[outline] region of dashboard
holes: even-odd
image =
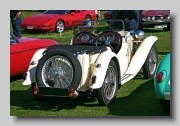
[[[90,32],[81,32],[77,34],[73,37],[73,45],[94,45],[98,46],[107,45],[107,46],[111,44],[112,45],[119,45],[121,43],[122,39],[120,35],[116,32],[112,31],[105,31],[98,35],[96,35]]]

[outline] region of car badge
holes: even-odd
[[[29,64],[31,65],[35,65],[36,64],[35,61],[33,61]]]
[[[96,67],[97,68],[101,67],[101,64],[97,64]]]

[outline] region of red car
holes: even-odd
[[[140,29],[145,28],[163,28],[163,30],[170,30],[170,11],[168,10],[143,10],[140,16],[140,22],[139,27]],[[112,19],[112,14],[111,10],[109,11],[104,12],[104,18],[105,20],[109,20]]]
[[[66,29],[68,28],[72,28],[72,22],[75,20],[95,20],[96,18],[95,10],[47,10],[41,14],[33,15],[26,18],[22,21],[22,26],[21,24],[22,29],[31,30],[40,30],[49,31],[62,32]]]
[[[166,30],[170,30],[170,11],[168,10],[143,10],[141,14],[140,23],[140,28],[163,28],[163,30],[168,31]]]
[[[56,41],[52,40],[45,39],[29,38],[22,37],[20,38],[16,38],[10,31],[10,76],[12,76],[16,75],[21,74],[27,71],[29,64],[30,61],[33,55],[38,49],[43,48],[47,48],[48,46],[58,44]]]
[[[112,14],[111,10],[104,12],[104,18],[105,20],[109,20],[112,19]]]

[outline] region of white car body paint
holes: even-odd
[[[120,71],[121,77],[119,80],[121,80],[119,83],[123,84],[132,79],[139,71],[143,65],[149,52],[149,51],[154,43],[157,39],[158,38],[154,36],[150,36],[144,39],[141,43],[136,52],[133,56],[130,54],[132,51],[132,45],[131,41],[133,40],[129,33],[130,32],[126,32],[126,36],[122,35],[122,46],[119,52],[117,54],[113,53],[109,47],[107,47],[107,50],[101,53],[97,54],[79,54],[78,57],[77,57],[81,65],[82,69],[82,76],[81,81],[78,88],[76,89],[79,91],[85,91],[89,89],[89,88],[94,89],[100,88],[102,86],[106,73],[109,63],[112,58],[114,58],[118,59],[118,63],[120,67],[121,68],[117,70]],[[23,85],[27,85],[31,84],[36,81],[35,80],[35,75],[36,67],[38,63],[38,60],[42,57],[42,53],[46,50],[45,49],[41,49],[36,52],[33,56],[30,63],[33,61],[36,63],[34,65],[29,65],[29,68],[28,68],[26,80],[22,82]],[[92,76],[97,76],[96,81],[93,85],[91,81]],[[97,64],[100,64],[100,67],[96,67]],[[72,39],[70,44],[71,46],[72,44]]]
[[[33,56],[29,64],[28,71],[27,69],[26,75],[27,73],[26,80],[25,79],[22,83],[22,85],[29,85],[33,83],[34,81],[35,83],[35,80],[36,68],[39,61],[43,55],[43,52],[47,49],[40,49],[36,51]],[[33,61],[33,65],[32,63]]]

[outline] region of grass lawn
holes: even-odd
[[[44,102],[33,101],[32,99],[33,97],[31,91],[30,86],[23,86],[21,83],[22,79],[18,78],[18,76],[11,80],[10,85],[10,116],[170,116],[170,114],[164,113],[161,107],[159,102],[156,98],[154,90],[154,79],[144,79],[143,76],[142,69],[136,76],[135,78],[123,85],[119,91],[118,89],[117,97],[116,101],[112,105],[106,106],[99,106],[98,101],[95,99],[80,98],[76,99],[72,99],[54,98]],[[145,36],[149,36],[151,32],[153,35],[158,37],[158,39],[155,43],[157,47],[158,51],[158,62],[163,58],[163,56],[170,52],[170,32],[168,31],[165,32],[161,29],[144,29],[145,33]],[[22,34],[24,37],[45,38],[56,40],[60,45],[69,45],[70,41],[73,36],[72,29],[68,29],[70,30],[65,30],[61,36],[57,33],[45,32],[47,33],[41,32],[30,33],[22,30]],[[42,12],[27,11],[23,11],[23,19],[29,15],[37,14]],[[101,11],[101,15],[100,19],[102,19],[104,11]],[[10,31],[12,31],[12,27],[10,27]]]

